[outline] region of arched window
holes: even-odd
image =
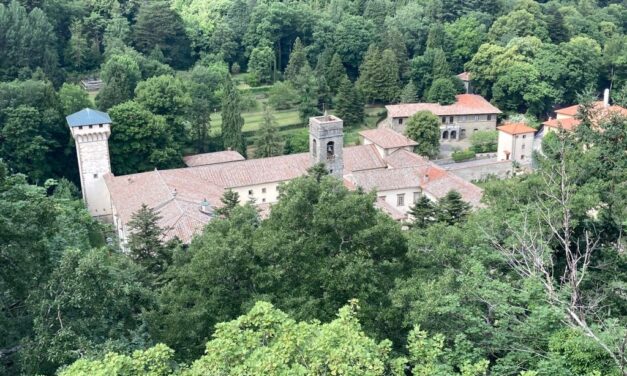
[[[326,148],[327,154],[327,160],[331,160],[334,159],[335,156],[334,151],[334,143],[333,141],[329,141],[327,144]]]
[[[456,139],[457,137],[457,132],[454,130],[450,132],[450,138],[452,139]]]
[[[443,131],[442,138],[444,139],[448,139],[448,131]]]
[[[313,139],[312,144],[312,152],[314,157],[317,157],[317,140],[315,139]]]

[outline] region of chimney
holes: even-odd
[[[211,209],[209,203],[206,199],[206,198],[201,202],[200,206],[200,210],[202,213],[210,215],[211,213]]]
[[[603,100],[603,106],[605,107],[609,107],[610,93],[610,91],[607,87],[604,91]]]

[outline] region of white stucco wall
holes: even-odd
[[[240,198],[240,202],[242,205],[248,202],[252,198],[254,199],[256,204],[270,203],[274,203],[278,201],[278,187],[281,182],[273,182],[264,184],[241,187],[232,188],[233,191],[238,193]]]
[[[407,188],[395,190],[377,191],[377,198],[385,197],[386,203],[403,213],[407,213],[414,203],[414,193],[421,192],[420,188],[416,187]],[[404,194],[404,205],[400,206],[397,205],[397,198],[399,194]]]
[[[534,138],[533,133],[514,135],[501,131],[499,131],[498,143],[497,158],[500,161],[508,160],[506,151],[510,152],[509,160],[525,163],[530,161],[532,156]]]

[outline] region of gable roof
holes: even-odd
[[[106,124],[111,124],[111,120],[108,114],[103,112],[88,108],[82,110],[72,114],[66,117],[66,120],[69,126],[72,127],[93,125]]]
[[[222,151],[209,153],[205,153],[187,156],[183,158],[184,163],[189,167],[191,167],[221,163],[245,160],[245,159],[240,153],[236,151],[229,150],[227,151]]]
[[[563,118],[561,119],[550,119],[542,123],[545,126],[552,128],[561,128],[567,131],[571,131],[579,125],[581,121],[576,118]]]
[[[578,116],[580,105],[574,105],[554,111],[555,112],[566,117],[559,119],[550,119],[542,123],[545,126],[553,128],[561,128],[567,131],[573,131],[581,122]],[[597,101],[592,104],[591,113],[591,120],[594,125],[598,125],[598,121],[608,116],[613,115],[627,116],[627,109],[617,105],[605,106],[602,101]]]
[[[359,132],[361,136],[375,144],[385,149],[392,148],[411,146],[417,145],[418,143],[401,134],[395,131],[388,128],[377,128],[373,129],[366,130]]]
[[[461,115],[496,114],[500,114],[502,112],[481,96],[476,94],[460,94],[456,96],[456,103],[449,105],[443,105],[436,103],[411,103],[386,106],[388,116],[393,118],[402,117],[409,117],[419,111],[429,111],[438,116]]]
[[[384,158],[390,168],[395,168],[414,167],[429,164],[429,161],[423,157],[415,153],[408,151],[404,149],[398,149]]]
[[[498,130],[512,135],[535,133],[536,131],[537,130],[523,123],[507,123],[507,124],[497,127]]]

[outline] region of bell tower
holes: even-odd
[[[112,220],[112,210],[109,192],[103,176],[111,172],[108,144],[108,139],[111,132],[111,120],[107,113],[87,108],[66,117],[72,135],[75,141],[81,184],[81,189],[84,201],[88,210],[92,216],[105,220]]]
[[[311,164],[324,163],[331,174],[341,179],[343,175],[343,121],[339,118],[332,115],[326,115],[318,117],[313,117],[309,119],[309,147]]]

